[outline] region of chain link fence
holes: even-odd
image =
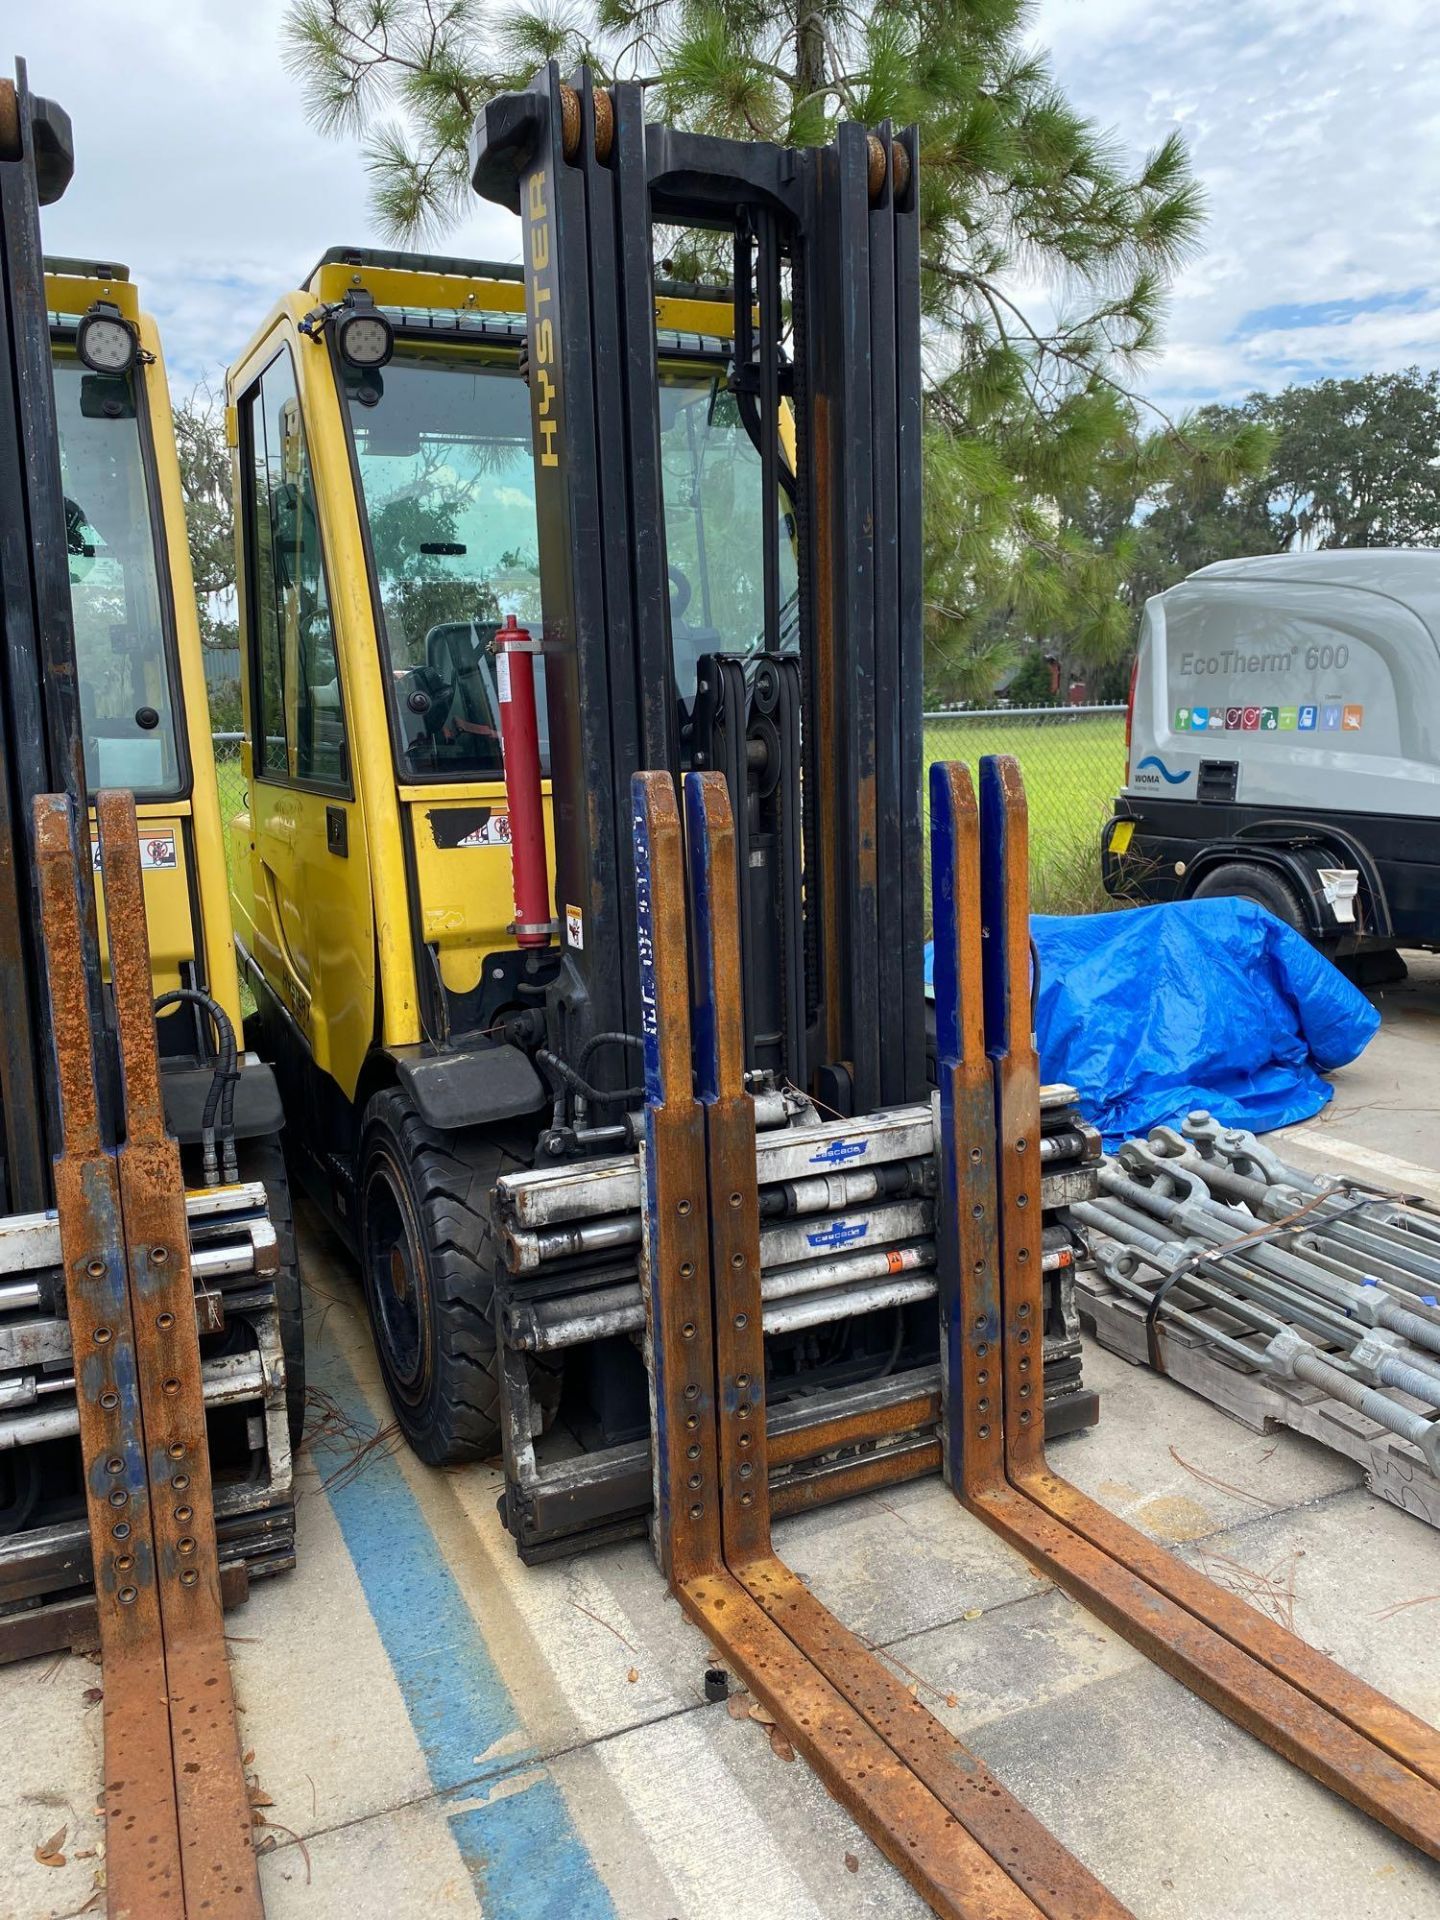
[[[241,749],[245,736],[240,731],[216,731],[212,736],[222,821],[227,821],[244,805],[244,785],[241,766]]]
[[[974,766],[984,753],[1010,753],[1018,759],[1025,779],[1031,822],[1032,890],[1038,911],[1092,911],[1108,905],[1099,881],[1099,833],[1125,775],[1124,706],[1080,706],[1054,708],[940,711],[925,714],[925,761],[962,760]],[[240,757],[242,733],[225,731],[213,734],[222,819],[227,820],[242,807],[244,794]]]
[[[1033,901],[1039,912],[1092,912],[1111,905],[1100,884],[1099,834],[1125,777],[1125,707],[1118,705],[944,711],[925,714],[925,761],[960,760],[974,767],[984,753],[1007,753],[1019,760],[1029,804]]]

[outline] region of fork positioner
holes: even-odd
[[[1038,1070],[1031,1033],[1027,822],[1018,765],[1006,756],[982,761],[980,809],[966,768],[936,765],[931,772],[936,1004],[944,1153],[939,1223],[947,1385],[944,1433],[947,1477],[963,1502],[1065,1589],[1161,1666],[1264,1742],[1429,1855],[1440,1859],[1440,1734],[1148,1540],[1049,1470],[1035,1400],[1034,1331],[1039,1315],[1038,1161],[1034,1151]]]
[[[642,1159],[645,1187],[644,1279],[653,1410],[656,1540],[662,1570],[686,1611],[841,1802],[939,1914],[975,1919],[1122,1920],[1126,1911],[785,1567],[771,1549],[754,1116],[745,1084],[737,998],[738,906],[733,820],[723,776],[691,773],[686,777],[697,996],[693,1053],[681,821],[669,773],[635,775],[634,841],[647,1099]]]

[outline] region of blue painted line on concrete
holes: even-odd
[[[423,1513],[394,1459],[376,1456],[356,1479],[327,1492],[404,1700],[433,1785],[443,1794],[477,1782],[477,1759],[524,1725]],[[531,1785],[447,1817],[488,1920],[616,1920],[611,1898],[573,1824],[560,1788],[547,1771]],[[311,1360],[311,1378],[364,1430],[375,1420],[349,1368],[330,1342],[319,1342]],[[534,1749],[516,1745],[494,1771],[509,1777],[535,1762]],[[326,1474],[324,1442],[314,1445],[315,1465]]]

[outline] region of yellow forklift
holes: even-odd
[[[518,216],[524,246],[527,391],[517,382],[518,328],[473,273],[458,302],[358,257],[281,309],[234,376],[252,688],[252,933],[256,965],[316,1088],[339,1088],[336,1021],[352,1017],[347,1131],[314,1127],[354,1217],[383,1366],[405,1432],[433,1458],[484,1443],[481,1376],[499,1388],[508,1523],[528,1557],[648,1525],[669,1588],[710,1649],[708,1698],[737,1677],[935,1912],[955,1920],[1128,1920],[1127,1911],[776,1554],[772,1518],[937,1469],[979,1523],[1200,1696],[1433,1858],[1440,1858],[1440,1747],[1432,1731],[1088,1499],[1049,1464],[1042,1348],[1056,1191],[1087,1181],[1091,1140],[1068,1088],[1042,1089],[1034,1047],[1025,801],[1014,761],[931,769],[934,1001],[924,987],[919,151],[916,130],[842,124],[829,144],[796,152],[647,124],[643,89],[548,65],[526,89],[487,101],[470,144],[475,189]],[[725,317],[696,365],[669,333],[656,256],[675,227],[704,229],[734,260]],[[397,1038],[383,995],[346,996],[362,899],[381,975],[407,908],[420,1040]],[[560,1424],[579,1445],[541,1469],[535,1366],[567,1360]],[[533,508],[543,618],[523,602],[509,509]],[[504,810],[509,893],[459,863]],[[597,1426],[635,1420],[633,1441],[587,1447],[586,1412]],[[485,354],[512,354],[488,389]]]
[[[177,1139],[191,1184],[218,1178],[264,1183],[277,1242],[276,1298],[286,1369],[285,1393],[292,1441],[299,1439],[306,1396],[301,1295],[281,1134],[283,1119],[274,1074],[242,1041],[242,1015],[206,681],[169,390],[158,331],[124,265],[111,260],[46,257],[44,277],[66,523],[66,556],[76,648],[80,721],[88,787],[127,787],[136,797],[154,995],[163,1002],[158,1026],[166,1123]],[[235,1074],[216,1113],[207,1118],[216,1064],[232,1048]]]

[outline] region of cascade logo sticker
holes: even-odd
[[[1342,731],[1358,731],[1362,729],[1364,709],[1362,705],[1345,705],[1342,714]]]
[[[1298,728],[1302,731],[1311,731],[1316,729],[1318,716],[1318,708],[1314,705],[1301,705],[1298,710]]]
[[[811,1156],[808,1164],[824,1166],[842,1165],[864,1156],[868,1150],[868,1142],[864,1140],[837,1140],[828,1144]]]
[[[850,1222],[837,1224],[820,1232],[806,1234],[807,1244],[813,1247],[825,1248],[846,1246],[865,1238],[869,1230],[868,1224],[864,1222]]]

